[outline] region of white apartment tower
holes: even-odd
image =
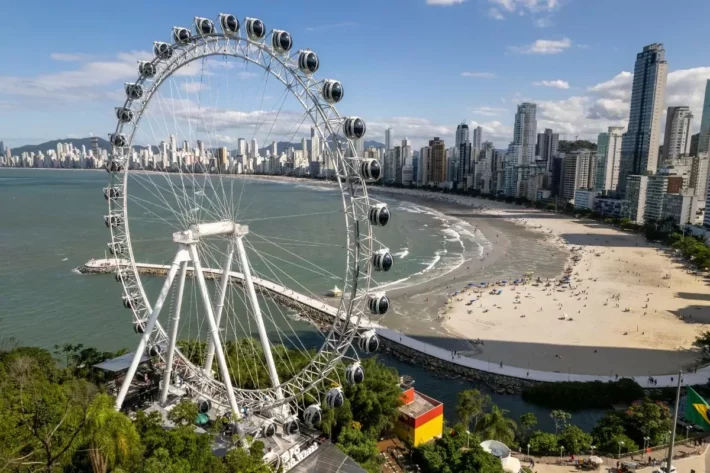
[[[627,177],[631,175],[641,175],[655,172],[657,168],[660,137],[660,124],[665,101],[665,90],[667,74],[667,63],[665,59],[665,51],[662,44],[654,43],[643,48],[642,52],[638,53],[635,64],[628,126],[623,138],[618,186],[623,195]]]
[[[536,108],[536,103],[525,103],[519,104],[515,118],[514,135],[513,144],[521,147],[520,152],[520,161],[516,164],[529,164],[534,162],[537,133]]]
[[[698,153],[706,153],[710,151],[710,79],[708,79],[706,83],[704,102],[702,113],[701,121],[700,134],[698,144]],[[706,215],[710,214],[708,211]]]
[[[477,126],[473,131],[472,148],[474,152],[479,151],[482,149],[482,128],[481,126]]]
[[[604,191],[612,191],[617,190],[619,175],[621,151],[623,136],[623,127],[609,127],[608,132],[599,134],[597,144],[597,158],[595,184],[595,190]]]
[[[676,107],[668,107],[667,111],[662,160],[667,161],[673,160],[688,154],[691,135],[691,124],[693,116],[688,106],[678,106]]]
[[[393,128],[389,127],[385,130],[385,149],[387,150],[392,149],[392,129]]]

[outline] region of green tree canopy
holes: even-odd
[[[459,392],[457,395],[457,399],[456,412],[461,422],[469,429],[472,421],[478,422],[479,417],[480,418],[491,403],[491,399],[489,395],[481,393],[478,389],[469,389]]]
[[[492,439],[508,444],[512,444],[515,438],[516,424],[514,420],[506,417],[507,411],[500,409],[497,405],[492,405],[490,412],[483,415],[477,426],[476,432],[483,438],[487,440]]]

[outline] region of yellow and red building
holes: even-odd
[[[402,398],[403,404],[399,409],[400,415],[397,423],[395,427],[395,431],[397,435],[402,441],[407,442],[413,446],[417,446],[433,439],[441,437],[443,430],[443,403],[416,391],[410,386],[402,386]]]

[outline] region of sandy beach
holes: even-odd
[[[698,354],[691,346],[695,338],[710,323],[710,301],[705,280],[671,258],[672,250],[648,243],[643,237],[590,221],[582,221],[547,213],[480,200],[461,198],[463,205],[475,203],[488,206],[474,211],[484,217],[503,218],[545,235],[545,244],[558,246],[570,254],[567,264],[569,284],[557,285],[564,271],[556,281],[534,276],[527,284],[494,284],[496,295],[491,294],[491,289],[470,288],[453,297],[440,313],[446,328],[458,336],[482,342],[471,355],[495,363],[564,372],[588,374],[649,375],[670,373],[680,368],[694,369]]]

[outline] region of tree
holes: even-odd
[[[484,451],[480,446],[477,445],[472,448],[464,452],[461,456],[455,471],[457,473],[503,473],[504,471],[500,460],[494,456]]]
[[[374,438],[378,438],[384,433],[392,429],[399,415],[398,408],[401,404],[401,392],[398,373],[392,368],[386,366],[375,357],[366,359],[362,363],[365,374],[365,379],[363,383],[345,386],[345,396],[349,400],[354,419],[361,424],[364,433]]]
[[[168,414],[168,419],[178,425],[190,425],[194,424],[199,413],[197,404],[190,400],[186,399],[180,401]]]
[[[496,440],[510,445],[515,439],[516,424],[514,420],[505,417],[506,411],[499,408],[494,404],[488,413],[484,414],[477,426],[476,432],[480,434],[483,438]]]
[[[226,456],[224,461],[226,473],[272,473],[271,468],[263,462],[262,458],[264,449],[264,444],[259,441],[255,441],[251,446],[249,450],[238,448],[232,449]]]
[[[539,455],[544,455],[554,453],[558,450],[558,436],[552,433],[543,432],[538,430],[531,435],[528,442],[530,446],[531,451]]]
[[[564,447],[566,452],[576,454],[587,452],[593,444],[593,440],[591,435],[586,433],[576,426],[572,425],[567,425],[558,437],[558,443]]]
[[[477,425],[479,418],[485,411],[491,403],[491,399],[489,395],[481,393],[478,389],[470,389],[459,392],[457,396],[457,402],[456,409],[458,417],[468,430],[473,419]],[[474,431],[476,427],[474,423]]]
[[[6,409],[2,414],[10,419],[8,436],[16,447],[12,451],[21,452],[21,457],[9,458],[4,462],[24,469],[43,470],[49,473],[71,460],[73,453],[79,448],[89,415],[89,407],[96,390],[95,386],[83,380],[63,380],[62,385],[56,382],[61,375],[57,370],[54,361],[46,351],[38,349],[17,349],[3,356],[7,374],[2,381],[4,402]]]
[[[85,435],[88,440],[90,461],[94,473],[105,473],[109,470],[113,470],[117,465],[130,466],[141,452],[140,438],[134,425],[125,415],[115,410],[114,401],[111,397],[105,394],[101,394],[92,400],[89,412]]]
[[[571,414],[565,411],[561,410],[554,410],[550,413],[550,417],[553,419],[555,426],[555,433],[557,433],[560,428],[565,428],[568,424],[571,418]]]
[[[342,428],[336,445],[346,454],[356,461],[359,465],[370,473],[379,473],[380,469],[379,453],[376,440],[365,435],[360,429],[355,426]]]
[[[525,442],[527,441],[534,427],[537,425],[538,421],[534,413],[530,412],[521,415],[519,421],[520,432],[522,441]]]
[[[625,413],[626,427],[626,432],[637,444],[643,444],[643,437],[647,436],[651,438],[651,444],[657,445],[664,442],[666,434],[670,429],[672,424],[670,409],[666,404],[658,401],[654,401],[649,398],[644,398],[642,401],[634,403]]]

